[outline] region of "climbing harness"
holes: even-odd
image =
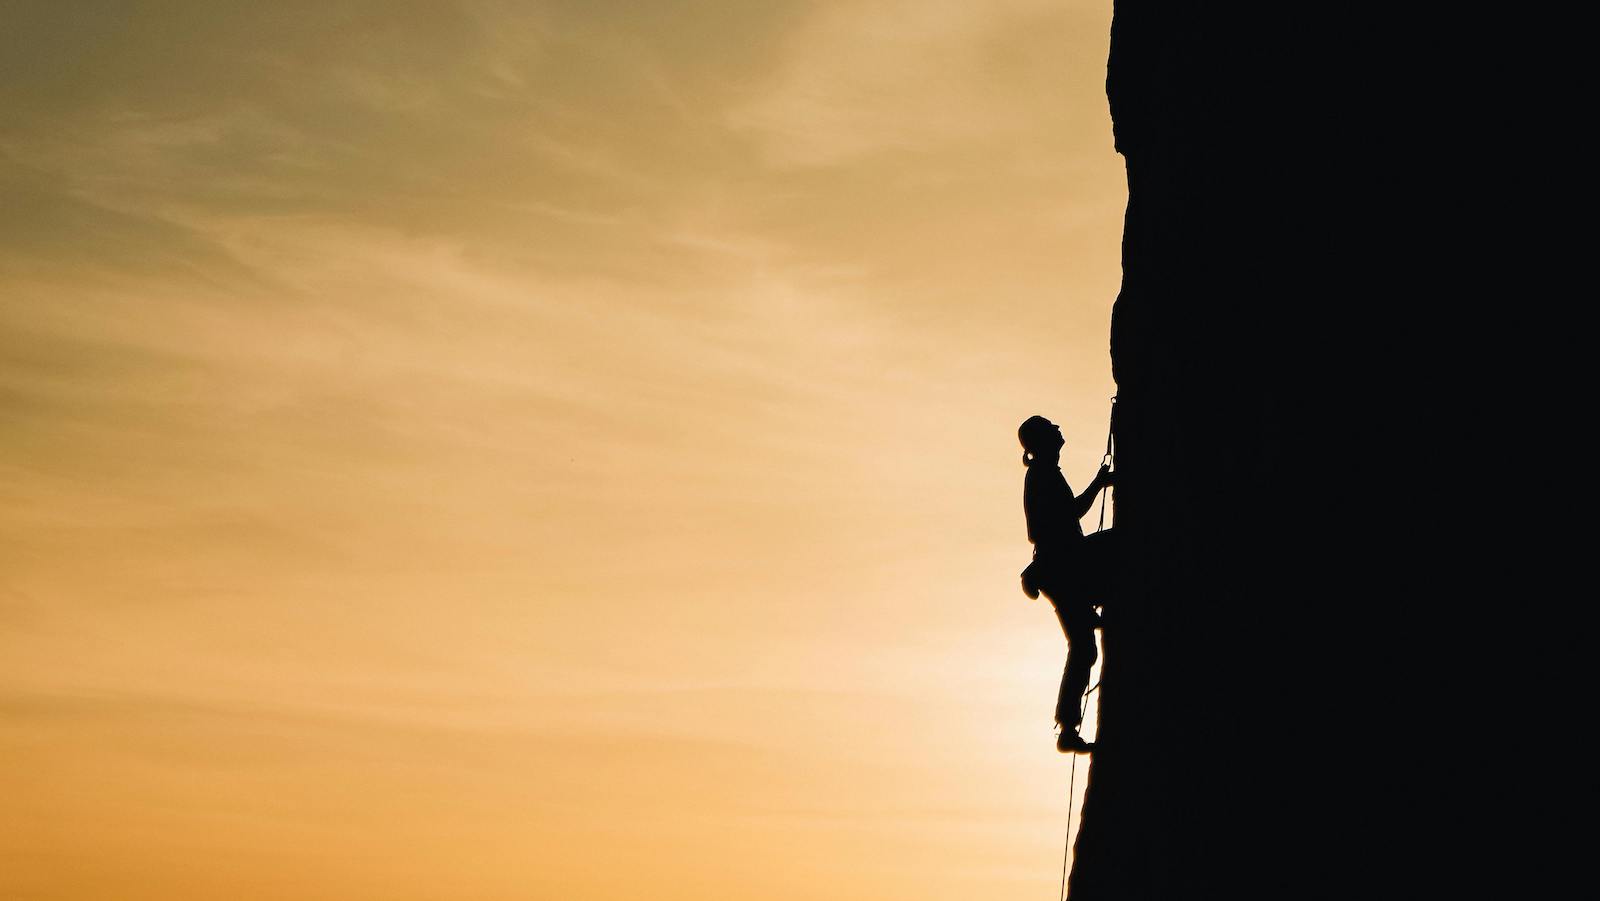
[[[1072,818],[1073,796],[1075,792],[1076,763],[1078,755],[1073,752],[1069,779],[1067,832],[1064,846],[1059,901],[1067,901],[1067,875],[1072,843]],[[1109,417],[1106,450],[1101,463],[1102,467],[1114,466],[1114,435],[1115,413],[1117,399],[1115,395],[1111,399],[1111,412]],[[1105,515],[1109,488],[1103,488],[1101,492],[1101,506],[1098,525],[1095,534],[1099,534],[1105,530]],[[1102,679],[1086,690],[1080,704],[1079,720],[1080,726],[1086,713],[1088,697],[1100,688]]]

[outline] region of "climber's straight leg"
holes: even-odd
[[[1091,670],[1098,657],[1095,635],[1095,616],[1091,605],[1056,601],[1052,598],[1060,622],[1068,642],[1068,653],[1057,701],[1055,717],[1064,732],[1076,732],[1080,726],[1083,700]]]

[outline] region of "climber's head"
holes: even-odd
[[[1054,460],[1059,458],[1059,453],[1064,444],[1064,439],[1058,426],[1042,416],[1035,415],[1024,421],[1018,429],[1018,438],[1024,450],[1023,461],[1026,466],[1038,458]]]

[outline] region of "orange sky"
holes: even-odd
[[[1099,459],[1111,386],[1106,348],[1125,188],[1102,93],[1110,2],[883,0],[814,3],[678,2],[6,3],[0,46],[0,803],[0,899],[202,899],[1026,899],[1056,890],[1069,770],[1052,745],[1051,714],[1064,644],[1050,610],[1016,588],[1027,557],[1016,424],[1036,411],[1064,422],[1067,478],[1081,487]]]

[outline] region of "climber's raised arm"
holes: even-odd
[[[1096,497],[1101,489],[1115,485],[1115,476],[1110,470],[1108,466],[1102,466],[1084,492],[1073,500],[1072,515],[1075,520],[1080,519],[1092,509]]]

